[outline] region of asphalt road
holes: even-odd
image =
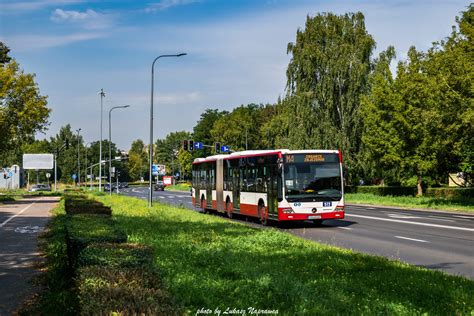
[[[306,239],[340,247],[348,248],[360,252],[377,255],[399,260],[430,269],[437,269],[453,275],[462,275],[474,280],[474,216],[470,215],[431,211],[419,211],[385,207],[346,205],[346,218],[342,220],[327,220],[322,227],[315,227],[309,222],[278,225],[278,228]],[[190,193],[182,192],[154,191],[154,201],[187,207],[192,210],[198,210],[192,205]],[[146,187],[122,189],[123,194],[146,200],[148,191]],[[258,226],[254,220],[250,221],[242,216],[234,220]]]
[[[33,293],[34,286],[31,282],[32,279],[38,272],[36,265],[42,260],[39,255],[37,248],[37,235],[42,232],[49,219],[49,212],[57,203],[59,197],[32,197],[16,201],[0,203],[0,315],[10,315],[27,297]]]

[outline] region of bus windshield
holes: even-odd
[[[342,187],[341,174],[339,161],[334,161],[334,159],[325,159],[322,161],[315,161],[314,159],[309,162],[303,162],[309,160],[295,159],[288,159],[284,166],[285,196],[288,202],[304,202],[337,201],[342,198]]]

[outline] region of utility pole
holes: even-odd
[[[80,188],[80,138],[79,134],[81,130],[81,128],[80,127],[77,131],[76,129],[77,135],[77,143],[78,165],[78,180],[77,184]]]
[[[100,120],[100,139],[99,162],[99,192],[103,191],[102,190],[102,132],[103,128],[102,124],[103,110],[103,98],[105,97],[105,93],[102,88],[100,92],[101,101]]]

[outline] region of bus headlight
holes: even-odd
[[[294,210],[291,208],[284,208],[280,210],[285,214],[289,214],[294,213]]]

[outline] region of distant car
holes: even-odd
[[[164,181],[158,180],[154,187],[155,192],[156,191],[164,191],[165,186],[163,182]]]
[[[35,184],[37,185],[33,185],[29,190],[29,192],[49,191],[51,191],[51,189],[50,185],[46,184]]]
[[[104,186],[104,191],[109,191],[110,189],[110,184],[108,183],[107,182]],[[111,188],[112,190],[116,190],[117,186],[116,183],[112,183],[112,187]]]
[[[119,184],[119,188],[128,188],[128,182],[120,182]]]

